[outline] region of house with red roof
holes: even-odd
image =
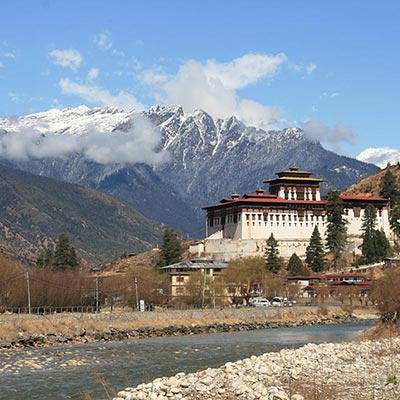
[[[367,294],[370,288],[372,282],[370,277],[362,273],[332,273],[328,274],[314,274],[307,276],[289,276],[286,278],[288,284],[297,284],[302,290],[304,296],[309,297],[313,297],[317,292],[319,287],[325,287],[330,295],[335,294],[338,288],[345,287],[353,287],[358,289],[361,295]]]
[[[220,260],[226,260],[248,256],[264,255],[266,241],[272,233],[278,242],[280,255],[284,257],[289,257],[294,253],[303,257],[313,231],[316,226],[324,239],[327,225],[327,200],[320,195],[320,185],[323,179],[311,177],[313,173],[299,170],[296,166],[292,166],[288,171],[277,172],[277,178],[266,181],[269,185],[268,194],[262,189],[240,196],[236,193],[224,198],[220,202],[203,208],[206,212],[206,237],[203,244],[205,256]],[[365,196],[341,196],[344,208],[344,216],[348,222],[347,226],[349,251],[358,254],[362,233],[361,229],[364,212],[367,205],[372,204],[376,210],[377,220],[377,229],[382,229],[390,241],[392,237],[389,222],[389,200],[384,198]]]

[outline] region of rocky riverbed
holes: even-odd
[[[117,328],[110,325],[108,328],[102,330],[92,329],[81,327],[76,327],[75,332],[70,333],[51,332],[44,334],[27,334],[23,332],[19,333],[17,338],[10,340],[4,340],[0,342],[0,349],[39,347],[44,346],[65,344],[72,343],[89,343],[97,341],[107,342],[107,341],[169,336],[188,335],[210,333],[224,332],[247,331],[259,329],[269,329],[301,326],[335,324],[354,322],[358,319],[350,314],[344,313],[342,314],[334,314],[330,317],[315,316],[312,318],[303,318],[300,316],[292,320],[278,321],[262,320],[264,321],[251,321],[231,323],[224,322],[207,324],[204,325],[194,324],[178,326],[177,325],[162,327],[144,327],[128,329]]]
[[[179,373],[175,376],[156,379],[152,382],[140,385],[135,388],[128,388],[118,393],[114,400],[166,400],[170,399],[183,400],[234,400],[310,400],[342,400],[391,400],[400,399],[400,338],[377,341],[367,341],[338,344],[309,344],[295,350],[288,350],[251,357],[234,363],[229,362],[219,368],[210,369],[190,374]]]

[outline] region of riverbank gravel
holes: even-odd
[[[152,382],[141,384],[135,388],[128,388],[118,393],[114,400],[167,400],[171,399],[182,400],[304,400],[391,400],[400,399],[400,338],[377,341],[365,341],[336,344],[329,343],[319,345],[309,344],[298,349],[285,349],[275,353],[267,353],[258,357],[254,356],[233,363],[229,362],[217,369],[209,369],[191,374],[179,373],[175,376],[156,379]]]

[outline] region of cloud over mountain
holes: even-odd
[[[194,60],[190,60],[182,64],[176,74],[168,77],[164,74],[147,71],[144,75],[145,83],[154,83],[157,87],[162,89],[158,96],[165,105],[180,104],[190,113],[197,109],[207,110],[214,118],[225,118],[234,115],[247,124],[268,130],[277,126],[281,118],[281,112],[274,107],[266,106],[253,100],[240,98],[238,90],[249,86],[262,79],[272,78],[287,60],[286,54],[280,53],[275,55],[267,54],[246,54],[229,62],[221,63],[214,60],[208,60],[203,63]]]
[[[82,154],[87,160],[102,164],[114,164],[143,163],[151,165],[158,165],[168,160],[169,156],[167,151],[156,152],[156,149],[160,141],[160,132],[151,122],[140,114],[135,114],[132,118],[132,128],[126,131],[101,132],[93,128],[79,135],[68,135],[56,134],[45,128],[38,129],[33,127],[21,127],[17,131],[9,133],[0,133],[0,157],[7,159],[19,161],[24,160],[46,158],[57,158],[72,155],[76,153]]]

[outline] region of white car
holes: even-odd
[[[271,304],[269,300],[267,299],[254,299],[250,304],[255,307],[260,307],[271,306]]]
[[[274,297],[272,300],[272,306],[273,306],[277,307],[276,306],[280,307],[284,305],[284,301],[283,297]]]
[[[283,306],[288,307],[292,307],[293,305],[293,303],[286,298],[280,297],[274,297],[272,301],[272,306],[276,306],[281,307]]]

